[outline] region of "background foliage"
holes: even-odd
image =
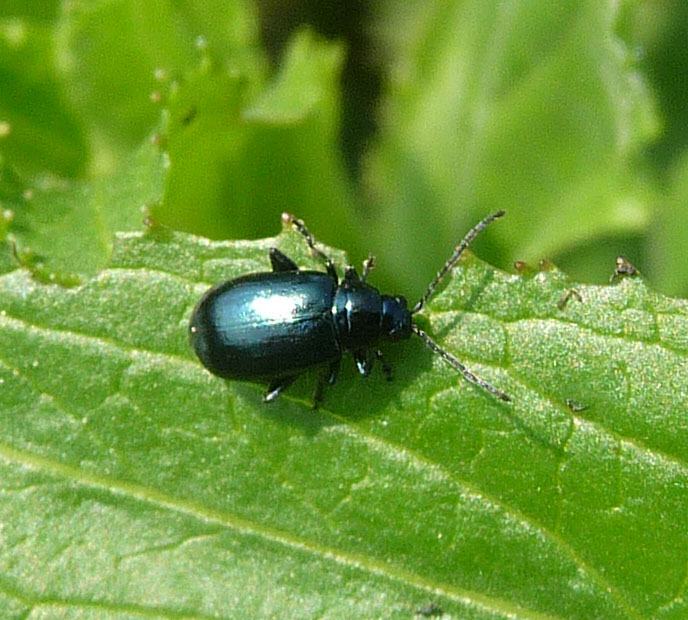
[[[688,231],[686,4],[679,2],[572,0],[405,2],[306,3],[97,0],[26,2],[0,0],[0,605],[7,618],[268,617],[413,617],[421,609],[459,618],[686,618],[688,486],[686,304],[653,291],[684,295],[688,288],[682,253]],[[277,244],[304,265],[311,261],[293,234],[251,243],[220,241],[277,235],[282,210],[302,216],[321,240],[345,249],[356,263],[373,249],[379,258],[374,283],[416,298],[463,232],[484,214],[502,207],[509,213],[478,242],[478,254],[505,269],[516,259],[535,265],[546,256],[580,281],[606,282],[620,253],[649,275],[602,286],[581,286],[547,263],[510,276],[469,257],[420,320],[443,344],[515,398],[509,407],[468,386],[414,341],[389,349],[398,374],[390,386],[377,375],[361,382],[349,363],[320,413],[309,412],[309,380],[266,410],[255,387],[219,381],[203,371],[185,342],[188,316],[200,294],[214,281],[266,267],[267,247]],[[580,296],[561,302],[573,286]]]

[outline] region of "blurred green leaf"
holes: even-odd
[[[53,20],[59,11],[60,0],[42,0],[39,2],[26,2],[26,0],[0,0],[0,16],[25,17],[37,20],[48,21]]]
[[[217,242],[162,232],[118,235],[110,267],[75,289],[37,283],[25,269],[14,269],[0,276],[0,462],[1,582],[7,610],[58,617],[142,615],[160,617],[408,618],[431,600],[450,618],[684,618],[684,588],[688,529],[688,445],[684,412],[688,406],[688,304],[652,293],[641,278],[624,278],[611,287],[575,286],[578,296],[562,301],[573,284],[555,269],[510,277],[469,256],[418,321],[445,347],[515,399],[507,406],[466,382],[415,339],[384,348],[397,373],[391,385],[376,371],[366,381],[358,378],[348,357],[340,380],[317,413],[309,409],[312,380],[306,378],[270,407],[260,402],[263,388],[219,380],[204,371],[187,345],[187,322],[194,304],[210,284],[238,274],[268,268],[267,248],[276,244],[301,264],[312,265],[300,238],[293,233],[257,242]]]
[[[666,196],[658,212],[649,242],[649,252],[651,260],[651,274],[658,287],[665,291],[677,294],[688,291],[688,272],[686,268],[686,245],[688,241],[688,180],[688,151],[684,151],[682,156],[677,156],[674,168],[670,173]]]
[[[41,277],[65,282],[78,280],[82,277],[94,274],[109,262],[115,231],[140,230],[143,226],[146,208],[161,200],[166,168],[164,154],[154,140],[150,139],[134,154],[124,168],[110,175],[90,181],[62,181],[55,179],[46,179],[39,184],[28,184],[7,165],[0,161],[0,204],[3,210],[4,227],[10,233],[20,260],[33,268],[35,274]]]
[[[325,42],[304,29],[295,35],[285,53],[279,73],[264,86],[261,76],[233,71],[208,59],[187,75],[171,93],[168,101],[171,123],[167,142],[172,166],[164,204],[155,213],[158,220],[176,228],[216,238],[240,238],[274,231],[281,211],[292,210],[317,224],[325,236],[337,236],[344,244],[357,233],[350,225],[352,214],[352,199],[338,147],[339,95],[338,80],[343,53],[340,45]]]
[[[410,280],[419,291],[463,230],[484,214],[502,208],[509,212],[511,229],[497,228],[490,233],[499,239],[509,259],[540,260],[599,236],[640,231],[648,224],[651,187],[633,163],[640,149],[657,133],[658,123],[648,91],[623,41],[614,34],[619,3],[599,0],[552,2],[483,2],[479,0],[455,0],[451,2],[415,2],[401,12],[393,1],[380,19],[393,67],[384,102],[384,121],[381,139],[371,153],[367,168],[367,182],[382,211],[374,220],[395,228],[384,240],[382,268],[397,269],[396,281]],[[428,249],[419,256],[419,242]]]
[[[236,62],[251,46],[219,61],[212,56],[219,51],[229,53],[226,45],[210,49],[210,43],[189,61],[195,69],[182,71],[174,79],[166,68],[157,83],[156,114],[162,109],[165,129],[157,136],[164,156],[148,141],[142,148],[116,153],[118,146],[99,143],[93,156],[102,163],[89,163],[92,174],[85,180],[70,182],[50,177],[20,175],[23,190],[18,193],[8,186],[10,176],[17,172],[11,150],[4,162],[6,173],[0,180],[0,206],[14,218],[10,227],[22,260],[35,266],[42,275],[64,281],[97,271],[105,265],[111,249],[112,232],[141,229],[141,206],[150,206],[158,223],[215,237],[249,236],[259,230],[273,231],[282,210],[291,209],[303,218],[315,213],[327,222],[320,228],[325,236],[352,239],[357,234],[354,226],[341,227],[352,219],[352,198],[337,144],[338,112],[338,79],[343,50],[340,45],[327,43],[305,29],[295,36],[285,56],[281,71],[267,83],[260,63]],[[122,13],[125,3],[118,1],[85,6],[77,2],[64,19],[74,26],[101,27],[99,7]],[[98,62],[96,51],[107,44],[103,34],[87,53],[79,54],[80,63],[89,63],[110,88],[127,91],[135,88],[113,78],[107,63]],[[117,95],[90,82],[84,67],[73,69],[79,80],[84,80],[117,107]],[[108,107],[92,100],[93,109],[105,115],[91,125],[90,137],[100,141],[97,123],[108,124]],[[75,45],[76,34],[66,26],[62,23],[62,57],[66,44]],[[145,118],[150,102],[132,105],[131,114]],[[116,19],[106,27],[123,36]],[[123,141],[133,140],[139,130],[132,127],[132,133]],[[125,124],[128,112],[118,107]],[[24,140],[31,135],[20,131]],[[163,166],[165,156],[170,166]]]
[[[81,173],[86,160],[86,146],[82,130],[63,93],[54,68],[53,57],[52,26],[17,17],[0,18],[0,119],[0,150],[14,167],[31,176],[50,172],[61,176],[74,177]]]
[[[177,79],[197,64],[200,48],[209,45],[226,56],[226,61],[241,69],[262,62],[258,46],[255,8],[252,2],[243,0],[221,3],[206,3],[187,0],[171,3],[164,0],[152,0],[142,3],[135,0],[77,0],[65,3],[57,33],[57,60],[72,101],[84,117],[94,148],[94,171],[109,171],[127,150],[135,147],[149,132],[158,119],[159,112],[154,93],[161,88],[160,79]]]

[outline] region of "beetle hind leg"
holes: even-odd
[[[271,381],[269,385],[268,390],[263,399],[266,403],[274,400],[285,390],[292,385],[296,378],[296,376],[292,376],[290,377],[282,378]]]
[[[271,247],[269,250],[269,256],[273,272],[298,271],[298,265],[279,250],[277,248]]]

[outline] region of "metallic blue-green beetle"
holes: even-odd
[[[505,214],[502,210],[483,219],[467,234],[413,308],[409,310],[405,297],[384,295],[365,282],[373,266],[373,256],[366,261],[361,276],[352,265],[347,268],[343,280],[339,281],[333,262],[320,249],[302,221],[284,213],[282,219],[302,235],[313,254],[324,262],[326,272],[300,270],[292,260],[275,248],[271,248],[269,254],[273,271],[242,276],[217,285],[205,294],[193,312],[190,323],[190,340],[201,362],[211,373],[227,379],[266,382],[269,386],[264,401],[272,401],[291,385],[298,376],[311,367],[326,366],[329,372],[318,383],[314,399],[315,407],[321,399],[324,383],[335,383],[344,351],[352,353],[360,375],[367,376],[371,373],[375,359],[379,359],[387,377],[391,378],[391,370],[377,346],[380,342],[407,339],[414,333],[467,379],[504,401],[511,401],[508,396],[471,372],[459,361],[441,348],[413,322],[412,315],[419,311],[447,272],[451,269],[476,235],[490,223]]]

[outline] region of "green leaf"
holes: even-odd
[[[133,148],[149,133],[159,116],[158,106],[151,95],[160,89],[160,76],[177,79],[196,64],[199,56],[198,43],[202,41],[219,51],[238,69],[262,63],[257,52],[257,23],[253,4],[244,0],[235,0],[226,3],[176,2],[153,0],[143,3],[132,0],[78,0],[63,4],[64,10],[57,27],[57,62],[71,98],[90,130],[89,137],[93,143],[96,169],[108,171],[121,155]]]
[[[411,3],[415,10],[399,11],[396,2],[389,2],[380,23],[387,36],[393,69],[386,93],[382,137],[369,158],[367,179],[376,200],[383,204],[379,222],[407,222],[385,240],[382,264],[411,273],[396,273],[396,281],[410,280],[419,291],[454,240],[477,218],[501,208],[510,212],[510,231],[498,227],[490,233],[499,239],[508,258],[535,261],[603,236],[636,233],[647,226],[652,195],[651,186],[634,164],[639,151],[659,131],[652,101],[641,75],[634,67],[632,54],[614,30],[620,3],[607,0],[503,2],[456,1]],[[419,257],[418,240],[430,249]]]
[[[53,65],[52,27],[48,24],[15,17],[0,18],[0,138],[0,151],[18,169],[25,175],[32,176],[48,172],[69,177],[77,176],[82,170],[85,163],[85,140],[81,127],[64,96]]]
[[[127,109],[117,104],[122,92],[138,92],[142,89],[109,73],[110,61],[121,67],[119,54],[138,55],[127,47],[110,57],[104,50],[109,40],[104,32],[91,44],[90,28],[105,28],[113,37],[123,35],[117,24],[127,16],[127,2],[116,0],[91,4],[75,3],[62,18],[60,54],[65,75],[86,82],[108,102],[92,99],[75,85],[67,90],[103,117],[97,120],[83,109],[81,122],[90,126],[89,139],[100,141],[89,167],[100,174],[69,182],[46,175],[40,158],[31,160],[42,174],[27,174],[17,151],[8,147],[0,182],[0,207],[12,220],[9,229],[21,259],[43,277],[69,282],[96,272],[106,264],[112,248],[112,232],[140,229],[144,218],[140,207],[150,207],[156,223],[218,237],[255,235],[257,221],[269,232],[283,209],[297,207],[300,216],[323,211],[323,202],[342,213],[341,218],[329,218],[323,232],[332,236],[350,219],[352,200],[337,145],[338,105],[338,78],[343,55],[341,46],[322,40],[306,29],[295,36],[288,50],[281,70],[270,83],[265,81],[265,71],[251,47],[246,29],[236,22],[236,40],[232,45],[207,42],[203,51],[191,55],[184,70],[172,71],[170,63],[161,65],[167,72],[155,85],[164,116],[155,136],[163,151],[148,140],[136,149],[125,146],[140,132],[135,123],[129,123]],[[108,124],[108,105],[115,106],[132,133],[120,132],[118,146],[96,128],[101,122],[117,133],[116,124]],[[79,49],[79,42],[88,48],[75,68],[67,62],[69,45]],[[135,98],[129,103],[146,126],[150,101],[137,104]],[[161,38],[167,35],[168,16],[159,24]],[[119,17],[103,21],[103,11],[111,11]],[[46,138],[46,151],[55,156],[55,149]],[[140,68],[131,67],[126,76],[137,76]],[[59,144],[70,152],[70,143],[64,138]],[[101,55],[109,56],[107,62],[97,62]],[[152,67],[145,80],[154,80]],[[32,134],[18,131],[27,140]],[[356,234],[349,226],[349,238]],[[97,72],[98,80],[88,72]]]
[[[178,229],[217,238],[244,238],[259,233],[274,233],[274,223],[284,209],[295,210],[300,217],[316,220],[325,236],[338,237],[344,244],[356,235],[351,226],[353,202],[338,147],[339,93],[338,79],[343,58],[342,46],[325,41],[308,30],[300,30],[290,41],[278,72],[271,81],[263,84],[263,76],[207,59],[173,88],[166,103],[171,120],[167,143],[172,167],[163,205],[155,211],[156,220]]]
[[[270,407],[261,403],[262,387],[215,379],[203,369],[186,342],[190,311],[208,285],[239,274],[268,269],[267,248],[275,244],[302,265],[313,265],[296,233],[256,242],[219,242],[162,232],[118,234],[110,267],[76,288],[39,284],[22,268],[0,270],[0,522],[0,586],[4,607],[19,618],[30,613],[54,617],[407,618],[433,601],[449,618],[685,618],[688,476],[685,413],[688,403],[688,304],[653,293],[640,277],[621,278],[612,286],[577,286],[565,305],[562,301],[573,284],[555,268],[510,276],[468,256],[418,320],[441,345],[515,399],[509,406],[465,381],[416,339],[384,347],[396,370],[395,382],[386,383],[377,370],[366,380],[359,379],[348,356],[339,383],[328,391],[320,411],[309,409],[314,377],[305,377]]]
[[[40,2],[34,2],[28,3],[23,0],[0,0],[0,15],[5,16],[20,16],[30,18],[37,21],[49,21],[54,19],[59,10],[60,0],[44,0]]]
[[[684,151],[678,156],[669,177],[668,190],[657,216],[649,244],[653,280],[663,291],[677,294],[688,290],[688,273],[685,268],[685,249],[688,238],[688,222],[685,216],[688,199],[688,151]]]
[[[64,282],[75,281],[94,274],[108,263],[112,251],[114,231],[141,230],[144,221],[146,208],[161,200],[166,176],[166,158],[155,140],[151,139],[145,142],[131,157],[125,166],[112,174],[89,181],[65,181],[47,178],[39,183],[29,184],[0,159],[0,205],[3,210],[3,218],[0,222],[0,232],[8,231],[15,245],[18,257],[40,277]]]

